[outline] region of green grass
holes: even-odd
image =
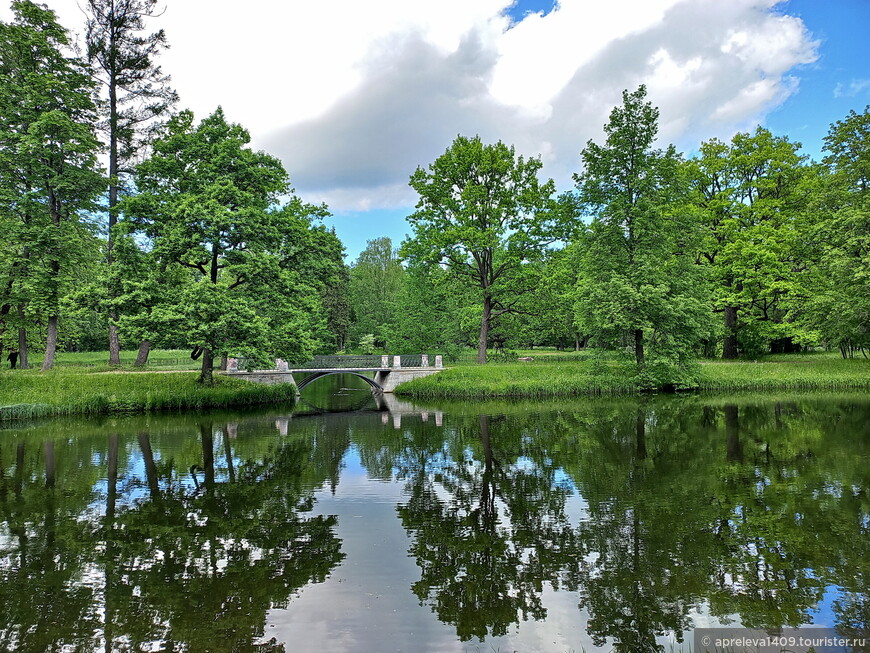
[[[769,356],[761,362],[737,361],[723,361],[702,363],[699,381],[699,389],[712,391],[802,389],[839,389],[870,388],[870,361],[862,359],[843,360],[839,357],[818,356],[814,358],[797,355],[783,355],[782,359]]]
[[[397,390],[397,394],[416,397],[470,398],[505,397],[531,397],[535,398],[587,394],[628,394],[638,391],[628,367],[611,366],[604,375],[596,372],[592,363],[587,361],[550,363],[546,361],[535,361],[528,363],[489,364],[482,366],[463,365],[448,369],[443,372],[402,384]]]
[[[579,359],[575,362],[551,362],[542,357],[531,362],[487,365],[483,366],[463,365],[450,368],[441,373],[402,384],[397,390],[399,395],[423,398],[473,398],[528,397],[534,398],[582,395],[617,395],[634,394],[642,391],[634,379],[632,366],[613,362],[597,367],[591,361]],[[870,361],[862,359],[845,360],[823,353],[769,357],[763,362],[741,361],[730,362],[720,361],[703,362],[700,367],[697,388],[703,391],[790,390],[833,390],[870,388]]]
[[[216,375],[214,387],[205,387],[197,384],[197,374],[189,372],[165,373],[100,373],[79,369],[61,367],[48,372],[8,370],[0,371],[0,420],[56,415],[129,413],[248,406],[262,404],[295,401],[295,388],[291,385],[266,386]]]

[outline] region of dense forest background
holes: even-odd
[[[560,193],[543,175],[541,159],[518,156],[512,146],[459,135],[440,157],[408,174],[420,201],[408,218],[412,234],[403,244],[374,236],[355,262],[345,264],[343,243],[321,223],[329,208],[298,198],[279,159],[250,149],[247,129],[227,121],[220,107],[204,118],[178,108],[179,100],[157,62],[167,37],[143,30],[143,21],[155,12],[155,0],[88,0],[85,42],[76,49],[50,9],[25,0],[15,0],[13,21],[0,27],[0,346],[18,350],[24,368],[31,347],[45,352],[43,370],[52,367],[56,350],[108,350],[107,362],[117,365],[119,349],[139,349],[138,364],[146,364],[150,347],[201,349],[209,370],[215,355],[303,361],[318,353],[388,351],[392,353],[438,352],[453,358],[472,346],[480,363],[515,349],[544,346],[623,353],[644,373],[669,382],[691,373],[692,361],[702,357],[732,358],[818,347],[838,349],[844,357],[860,356],[870,345],[870,107],[831,124],[820,163],[800,155],[800,144],[764,129],[700,143],[695,153],[685,155],[657,140],[659,112],[647,99],[645,87],[626,92],[609,117],[602,142],[590,142],[578,155],[575,186]]]

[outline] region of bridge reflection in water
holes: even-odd
[[[386,425],[392,422],[394,429],[401,429],[403,417],[418,418],[425,423],[432,421],[438,427],[443,426],[443,410],[423,409],[410,402],[400,400],[394,394],[375,393],[374,397],[367,397],[364,405],[357,408],[341,411],[318,407],[306,401],[301,401],[291,415],[282,416],[275,419],[275,427],[281,436],[287,436],[290,421],[295,418],[302,418],[336,412],[359,413],[379,413],[382,424]]]

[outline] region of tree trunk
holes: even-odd
[[[117,492],[119,439],[118,434],[110,434],[108,441],[107,480],[107,492],[106,513],[105,517],[107,526],[110,530],[115,518]]]
[[[743,457],[742,448],[739,437],[739,409],[737,405],[729,404],[724,405],[725,426],[727,442],[727,452],[726,457],[729,462],[743,462]]]
[[[139,367],[143,367],[147,363],[150,352],[151,344],[150,340],[142,340],[139,345],[139,347],[136,359],[133,366]]]
[[[41,369],[43,372],[53,368],[55,358],[57,343],[57,336],[58,316],[53,314],[48,320],[45,357]]]
[[[109,217],[107,249],[107,263],[110,268],[114,263],[114,247],[115,241],[114,228],[117,222],[117,209],[119,184],[118,175],[119,160],[118,143],[118,121],[117,82],[113,70],[110,74],[108,86],[109,94],[109,170],[108,207]],[[120,366],[120,345],[117,326],[110,322],[109,331],[109,366]],[[111,300],[117,295],[110,276],[108,294]],[[117,320],[119,316],[116,312],[110,312],[110,320]],[[111,38],[114,42],[114,29]],[[113,42],[110,47],[115,47]]]
[[[634,333],[636,363],[638,367],[642,367],[644,363],[644,334],[642,329],[636,329]]]
[[[487,351],[488,337],[490,326],[490,322],[492,310],[492,298],[485,294],[484,299],[478,348],[478,355],[477,360],[478,364],[483,364],[487,362]]]
[[[221,356],[220,369],[222,371],[226,371],[228,366],[228,357],[227,353],[223,353]]]
[[[736,359],[738,356],[737,333],[737,327],[738,311],[737,307],[729,306],[724,309],[725,334],[723,344],[723,359]]]
[[[56,483],[56,464],[54,442],[50,440],[44,441],[45,467],[45,486],[48,490],[54,488]]]
[[[214,489],[215,479],[214,450],[214,445],[212,429],[212,423],[205,425],[200,425],[200,429],[203,458],[203,465],[206,491],[210,493]]]
[[[114,324],[110,323],[109,328],[109,366],[121,366],[120,353],[120,343],[118,335],[118,327]],[[115,313],[110,313],[110,320],[117,320],[119,316]]]
[[[645,412],[639,408],[636,413],[635,426],[636,448],[636,455],[638,460],[645,460],[647,456],[646,441],[646,434],[645,430],[646,418]]]
[[[199,380],[201,384],[209,386],[213,385],[214,380],[213,375],[213,359],[211,350],[205,348],[202,353],[202,357],[201,374]]]
[[[137,439],[142,452],[146,476],[146,480],[148,485],[152,501],[159,499],[159,487],[158,474],[148,432],[138,432]]]
[[[30,369],[28,357],[28,350],[27,333],[25,327],[19,327],[18,334],[19,365],[20,369]],[[23,307],[19,305],[18,310],[19,318],[24,319],[24,314]]]

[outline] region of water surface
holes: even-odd
[[[93,650],[237,651],[678,651],[694,627],[727,624],[767,628],[813,624],[866,632],[870,613],[870,402],[866,395],[699,396],[618,400],[415,405],[387,396],[376,402],[365,386],[348,377],[329,377],[313,385],[296,409],[5,423],[0,428],[0,649],[28,651]]]

